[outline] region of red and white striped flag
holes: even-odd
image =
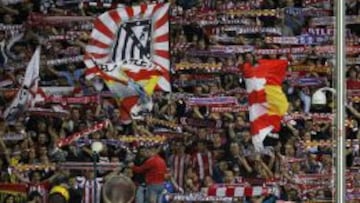
[[[248,94],[249,110],[249,119],[251,123],[251,128],[252,140],[256,150],[260,151],[263,147],[263,141],[267,135],[274,131],[274,132],[279,131],[282,117],[287,112],[288,106],[288,102],[286,97],[282,90],[281,86],[286,74],[286,70],[288,63],[286,60],[259,60],[255,66],[254,66],[249,63],[245,63],[243,67],[243,74],[245,78],[246,88]]]

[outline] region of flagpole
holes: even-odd
[[[336,0],[336,51],[336,94],[336,137],[337,141],[336,158],[336,202],[341,203],[345,202],[345,194],[346,190],[345,185],[345,175],[346,170],[345,159],[346,155],[345,142],[344,119],[345,121],[345,107],[344,102],[346,97],[345,80],[345,60],[346,56],[345,45],[345,0]]]

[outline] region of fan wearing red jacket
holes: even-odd
[[[167,167],[165,161],[162,157],[158,155],[158,151],[157,147],[154,146],[147,149],[145,154],[147,154],[149,158],[140,166],[135,166],[132,162],[130,165],[134,173],[141,173],[145,175],[146,185],[147,185],[146,198],[145,198],[148,202],[153,203],[159,202],[160,196],[164,189],[165,176],[167,172]]]

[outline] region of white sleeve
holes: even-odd
[[[79,188],[84,188],[86,180],[85,177],[79,176],[77,176],[76,179],[76,186]]]

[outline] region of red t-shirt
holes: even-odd
[[[141,166],[133,166],[132,169],[135,173],[144,173],[145,175],[146,183],[149,184],[161,184],[164,182],[165,178],[165,174],[167,173],[167,169],[165,161],[158,155],[155,155],[146,160]]]

